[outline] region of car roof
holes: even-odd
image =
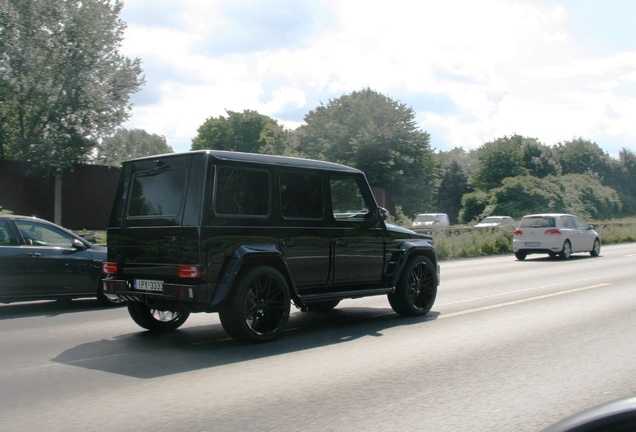
[[[532,214],[524,216],[524,218],[537,217],[550,217],[569,216],[575,216],[571,214],[561,213],[541,213],[539,214]]]
[[[197,154],[208,155],[218,160],[238,162],[254,163],[291,167],[296,167],[334,171],[353,173],[362,173],[362,171],[352,167],[336,163],[295,157],[262,154],[239,152],[220,150],[195,150],[195,151],[176,153],[170,153],[139,158],[124,162],[124,163],[159,158],[166,158]]]

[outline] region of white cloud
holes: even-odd
[[[148,83],[139,98],[127,127],[140,127],[166,136],[176,151],[188,150],[197,128],[209,117],[223,115],[226,109],[236,111],[254,109],[293,128],[302,122],[302,117],[320,103],[368,86],[393,98],[395,93],[415,103],[421,129],[430,131],[435,148],[446,150],[458,145],[470,149],[499,136],[519,133],[538,138],[548,144],[578,136],[599,141],[616,137],[617,143],[636,138],[636,129],[632,122],[636,91],[621,94],[622,89],[636,80],[636,45],[633,52],[613,52],[601,58],[585,55],[585,46],[573,38],[571,16],[566,7],[538,1],[456,0],[445,2],[395,0],[389,3],[377,0],[270,2],[255,0],[202,2],[195,0],[153,3],[158,17],[163,7],[172,12],[169,25],[156,19],[143,8],[150,0],[128,0],[131,9],[124,53],[143,59]]]

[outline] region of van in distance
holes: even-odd
[[[386,211],[378,206],[363,172],[344,165],[298,158],[211,150],[147,157],[124,162],[107,233],[108,257],[103,266],[105,296],[126,301],[130,316],[140,327],[157,332],[172,331],[181,326],[192,312],[218,312],[223,329],[235,339],[251,342],[267,342],[279,336],[289,318],[291,303],[303,311],[324,311],[332,309],[343,299],[386,294],[393,310],[404,317],[428,314],[435,301],[439,280],[439,268],[431,237],[386,223]]]

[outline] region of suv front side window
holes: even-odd
[[[355,178],[333,178],[330,182],[331,201],[334,219],[339,220],[364,220],[370,212],[370,208],[363,195],[360,187]]]

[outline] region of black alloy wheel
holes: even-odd
[[[389,301],[394,311],[399,314],[405,316],[417,316],[426,314],[430,311],[436,298],[438,284],[436,271],[431,261],[426,256],[416,256],[409,259],[399,279],[394,293],[388,295]]]

